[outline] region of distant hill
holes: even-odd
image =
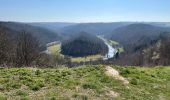
[[[170,27],[170,23],[168,22],[110,22],[110,23],[108,22],[104,23],[100,22],[92,23],[77,23],[61,22],[35,22],[31,23],[27,23],[27,24],[40,27],[45,28],[52,31],[59,33],[65,37],[67,36],[71,36],[75,34],[79,33],[83,31],[88,33],[98,35],[98,34],[102,35],[106,35],[112,33],[112,31],[118,28],[124,27],[131,24],[139,24],[141,23],[151,25],[158,27]]]
[[[145,24],[152,25],[156,27],[170,27],[170,23],[166,22],[113,22],[109,23],[80,23],[69,25],[59,29],[58,32],[60,32],[60,33],[68,36],[69,35],[73,35],[77,33],[79,33],[83,31],[91,34],[98,35],[98,34],[102,35],[106,35],[112,33],[113,31],[114,30],[118,28],[125,27],[131,24]]]
[[[112,32],[114,29],[125,26],[131,24],[131,22],[116,22],[112,23],[82,23],[69,26],[65,27],[61,29],[60,30],[61,33],[63,34],[70,35],[82,32],[82,31],[87,32],[87,33],[96,35],[101,34],[99,35],[103,34],[101,35],[106,34]]]
[[[166,32],[170,32],[170,28],[164,27],[159,27],[147,24],[139,23],[137,24],[133,24],[126,26],[118,28],[114,30],[113,30],[111,34],[107,36],[107,38],[117,41],[122,44],[126,47],[126,45],[129,49],[131,46],[135,46],[142,45],[147,42],[149,43],[151,41],[155,40],[161,33]]]
[[[76,23],[62,22],[35,22],[31,23],[26,23],[33,26],[36,26],[48,29],[54,31],[58,31],[62,28],[73,25],[78,24]]]
[[[108,49],[108,48],[104,42],[100,39],[98,38],[94,35],[89,34],[85,32],[82,32],[78,34],[77,33],[75,37],[63,42],[61,48],[61,52],[62,54],[71,56],[75,57],[79,57],[91,55],[98,54],[103,54],[103,55],[107,53]]]
[[[149,22],[144,24],[149,24],[154,26],[163,27],[170,27],[170,22]]]
[[[83,31],[84,32],[86,32],[90,34],[98,35],[98,34],[107,36],[108,37],[117,40],[121,42],[123,41],[124,42],[129,41],[129,38],[138,36],[140,39],[140,35],[147,34],[148,37],[149,35],[149,34],[162,32],[162,31],[166,30],[170,27],[170,23],[166,22],[140,22],[142,23],[136,22],[120,22],[102,23],[76,23],[58,22],[39,22],[27,23],[9,22],[0,22],[0,25],[8,28],[16,32],[22,31],[25,30],[33,35],[38,38],[45,43],[50,42],[57,40],[60,40],[62,35],[62,39],[66,39],[69,37],[71,37]],[[122,35],[124,36],[120,37],[118,37]],[[114,38],[115,36],[116,38],[116,39]]]
[[[58,34],[54,32],[47,29],[42,28],[33,26],[26,24],[14,22],[0,22],[0,26],[1,28],[5,28],[8,33],[15,35],[16,35],[21,32],[23,31],[27,32],[31,34],[43,43],[46,43],[58,40],[62,39],[61,38]]]

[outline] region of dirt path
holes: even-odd
[[[116,79],[116,80],[120,80],[121,81],[125,84],[129,84],[129,81],[120,75],[118,71],[109,66],[106,66],[105,70],[106,68],[106,73],[105,71],[106,75],[107,75],[112,77]]]

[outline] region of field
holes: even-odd
[[[92,56],[82,57],[71,57],[71,61],[74,62],[79,62],[90,61],[94,61],[102,58],[102,55],[90,55]],[[60,50],[61,44],[56,44],[58,45],[55,45],[48,47],[49,52],[50,51],[52,55],[59,54],[63,56],[60,52]]]
[[[60,54],[60,50],[61,44],[58,44],[48,47],[48,51],[49,50],[51,54]]]
[[[75,68],[60,68],[52,69],[46,68],[48,69],[30,68],[0,68],[0,100],[7,100],[5,99],[12,100],[106,100],[110,99],[111,100],[114,98],[114,100],[168,100],[170,97],[170,67],[158,67],[150,68],[132,67],[110,66],[119,71],[121,76],[125,77],[129,82],[129,84],[124,84],[120,81],[112,77],[105,74],[106,70],[105,71],[106,66],[104,65],[93,66],[89,65],[90,66],[82,66]]]
[[[112,40],[108,40],[108,43],[113,46],[118,46],[121,45],[117,42]],[[124,52],[124,48],[123,47],[119,47],[116,49],[119,49],[119,53],[123,53]]]
[[[120,53],[123,53],[124,52],[124,48],[123,47],[119,47],[121,48],[118,48]]]
[[[119,43],[115,41],[111,40],[108,40],[108,43],[113,46],[118,45],[119,45]]]

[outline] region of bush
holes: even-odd
[[[87,88],[92,89],[96,89],[97,87],[97,86],[91,83],[85,83],[87,84],[83,84],[82,87],[85,89],[89,89]]]
[[[138,85],[139,81],[137,79],[133,79],[129,82],[134,85]]]
[[[125,75],[130,74],[130,73],[129,69],[125,69],[119,74]]]
[[[19,89],[21,86],[21,84],[19,83],[12,83],[11,86],[12,88]]]
[[[41,73],[41,71],[40,70],[36,70],[35,73],[35,75],[40,75]]]
[[[40,86],[39,86],[35,84],[35,85],[30,86],[31,90],[36,91],[38,91],[40,88]]]
[[[56,98],[55,97],[51,97],[50,100],[56,100]]]
[[[24,96],[24,97],[28,95],[27,93],[21,90],[18,90],[16,93],[17,95]]]

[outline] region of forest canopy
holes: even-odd
[[[61,48],[61,53],[65,55],[76,57],[81,57],[90,55],[101,54],[103,55],[107,53],[108,49],[107,45],[100,39],[94,35],[86,33],[87,32],[79,32],[81,33],[74,35],[76,36],[72,38],[63,42]]]

